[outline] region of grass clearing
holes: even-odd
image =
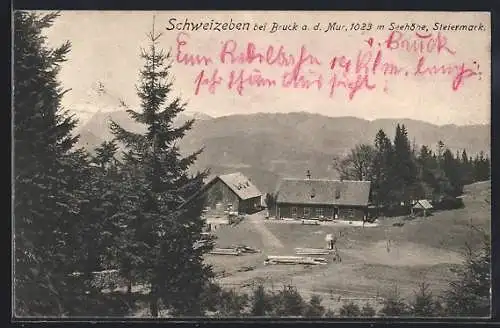
[[[312,293],[317,293],[322,297],[325,306],[335,309],[342,305],[342,298],[359,298],[381,296],[386,294],[397,286],[403,297],[411,298],[418,283],[425,279],[429,282],[434,293],[439,294],[453,277],[450,269],[462,263],[461,253],[466,242],[479,246],[480,236],[470,230],[470,223],[490,233],[491,209],[490,211],[491,187],[489,181],[466,186],[464,198],[465,208],[447,211],[435,212],[432,216],[410,220],[402,218],[381,218],[378,226],[365,228],[355,226],[330,224],[317,226],[286,223],[263,219],[264,214],[259,213],[247,218],[236,226],[223,227],[217,231],[217,243],[219,247],[241,244],[260,249],[262,253],[236,256],[207,256],[206,261],[214,266],[215,272],[225,272],[217,279],[223,286],[248,291],[259,282],[271,289],[281,288],[285,284],[294,284],[307,300]],[[267,255],[294,255],[294,249],[298,247],[311,248],[325,248],[325,237],[329,232],[338,236],[337,245],[342,261],[340,264],[331,262],[324,266],[280,265],[265,266],[263,262]],[[253,271],[237,272],[242,266],[253,266]],[[401,227],[393,226],[393,222],[405,222]]]

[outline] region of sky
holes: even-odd
[[[134,12],[64,11],[46,33],[50,45],[57,46],[67,40],[72,42],[72,49],[60,73],[63,86],[72,90],[65,95],[64,104],[67,109],[77,111],[83,116],[85,111],[112,110],[113,105],[105,106],[91,91],[100,81],[109,94],[135,108],[139,104],[135,87],[139,80],[139,71],[144,63],[140,56],[141,48],[148,48],[147,34],[155,23],[155,31],[163,33],[157,45],[172,53],[173,94],[188,102],[188,110],[215,116],[264,112],[285,112],[304,111],[330,116],[353,116],[371,120],[381,118],[410,118],[438,124],[482,124],[490,122],[490,18],[488,13],[472,13],[338,12]],[[186,20],[191,23],[213,22],[212,27],[222,27],[222,23],[249,23],[249,31],[168,30],[174,22],[184,24]],[[266,54],[273,46],[272,58],[277,56],[282,59],[274,63],[228,63],[242,53],[248,55],[248,45],[254,46],[254,53]],[[484,31],[433,31],[434,24],[466,24],[470,26],[484,26]],[[391,25],[415,24],[423,28],[418,36],[414,31],[389,31]],[[189,65],[184,62],[187,55],[209,58],[209,64]],[[254,85],[248,82],[244,83],[240,95],[237,88],[240,74],[245,78],[253,77]],[[271,32],[271,26],[293,26],[298,30]],[[457,77],[465,76],[457,90],[452,90]],[[298,82],[301,76],[310,82],[309,88]],[[423,42],[422,48],[408,48],[414,42]],[[254,30],[255,24],[267,24],[264,30]],[[205,79],[206,84],[201,83],[196,94],[200,73]],[[342,30],[324,31],[334,24]],[[213,90],[208,87],[210,83],[219,79]],[[283,46],[283,57],[277,55],[279,47]],[[298,68],[301,48],[304,60]],[[380,52],[377,70],[372,69]],[[433,74],[432,67],[441,69],[441,73]],[[298,73],[294,80],[290,77],[295,68]],[[222,64],[220,53],[225,54]]]

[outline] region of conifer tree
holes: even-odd
[[[119,231],[111,218],[116,213],[120,203],[120,187],[116,178],[117,172],[115,165],[101,160],[98,164],[86,151],[76,150],[73,155],[73,169],[72,174],[67,181],[70,186],[79,186],[71,191],[82,199],[80,203],[78,212],[64,231],[72,238],[65,246],[74,251],[75,262],[72,266],[72,271],[78,273],[72,280],[71,291],[75,299],[65,300],[65,305],[69,315],[95,315],[89,312],[88,304],[95,301],[96,295],[101,302],[99,295],[102,284],[95,284],[96,280],[92,272],[112,268],[116,246],[115,237]]]
[[[333,309],[329,308],[327,308],[329,309],[325,312],[324,317],[329,318],[334,318],[336,315],[335,311]]]
[[[415,294],[413,301],[410,305],[411,311],[413,316],[420,317],[429,317],[436,316],[436,303],[432,293],[429,289],[429,284],[424,281],[418,285],[418,290],[414,292]]]
[[[321,300],[320,296],[316,295],[312,295],[306,307],[304,315],[306,317],[321,317],[323,316],[325,312],[325,308],[321,305]]]
[[[374,317],[376,316],[376,312],[374,308],[368,303],[365,303],[362,308],[361,311],[361,315],[362,317],[366,317],[371,318],[369,317]]]
[[[111,141],[105,141],[94,150],[95,153],[92,159],[92,161],[100,167],[104,174],[108,168],[117,169],[117,163],[116,156],[118,149],[117,143],[113,140]]]
[[[482,246],[479,248],[474,248],[467,244],[465,250],[463,266],[455,271],[457,277],[451,281],[448,288],[445,292],[444,297],[446,308],[449,315],[455,316],[488,317],[491,313],[491,243],[490,236],[477,228],[470,227],[482,234]]]
[[[473,182],[473,169],[470,162],[469,161],[469,157],[465,149],[463,149],[461,156],[460,163],[462,179],[462,184],[465,185],[469,184]]]
[[[474,180],[477,181],[484,181],[490,179],[491,174],[490,171],[490,162],[489,158],[485,155],[484,151],[481,151],[476,157],[473,164],[474,168]]]
[[[305,307],[306,309],[306,304],[302,297],[294,286],[287,285],[274,296],[275,303],[274,306],[274,315],[279,316],[301,316],[304,312]]]
[[[441,160],[442,158],[443,153],[445,149],[445,145],[443,141],[441,140],[439,140],[437,144],[437,156],[438,160]]]
[[[417,161],[419,166],[419,178],[422,186],[423,192],[423,196],[426,198],[432,198],[434,191],[434,187],[436,186],[436,182],[434,173],[437,167],[436,163],[431,150],[427,146],[423,145],[421,148],[417,157]]]
[[[408,314],[408,306],[401,297],[397,285],[394,290],[388,295],[384,301],[382,309],[380,311],[380,315],[388,317],[397,317],[404,316]]]
[[[351,302],[343,304],[339,311],[341,317],[358,317],[361,315],[361,311],[358,304],[356,304],[351,301]]]
[[[220,298],[218,304],[216,304],[216,308],[218,308],[218,311],[221,316],[230,317],[238,317],[243,316],[249,301],[248,295],[244,293],[238,292],[232,289],[228,290],[222,290],[219,296]]]
[[[270,297],[267,293],[263,285],[259,284],[253,291],[251,302],[251,312],[252,316],[265,316],[267,312],[271,311]]]
[[[417,167],[416,167],[407,132],[406,126],[397,124],[394,142],[394,149],[392,165],[392,176],[394,183],[397,188],[393,189],[393,197],[399,202],[407,202],[412,199],[416,199],[421,192],[418,190],[417,175]]]
[[[391,171],[390,173],[392,154],[393,150],[391,142],[383,130],[379,130],[375,138],[375,152],[373,160],[372,173],[372,200],[378,205],[387,205],[391,202],[389,196],[391,188]]]
[[[127,173],[127,204],[122,217],[127,227],[125,232],[130,243],[127,248],[130,270],[136,277],[145,280],[150,286],[150,311],[153,316],[159,316],[159,301],[174,313],[179,315],[200,314],[200,297],[207,280],[211,275],[211,269],[203,264],[202,255],[208,251],[208,246],[200,244],[203,222],[201,215],[203,204],[201,200],[196,199],[184,207],[180,206],[201,188],[207,172],[191,175],[188,170],[202,150],[183,158],[176,143],[192,127],[193,119],[180,126],[174,126],[173,119],[186,108],[179,98],[171,97],[173,84],[170,78],[170,55],[159,48],[158,43],[161,34],[155,32],[154,27],[149,35],[150,46],[148,50],[141,53],[145,64],[140,73],[142,81],[138,87],[138,95],[141,100],[141,111],[127,110],[132,118],[146,127],[146,132],[142,134],[125,130],[115,122],[111,122],[111,128],[117,140],[123,143],[126,149],[124,160],[124,169]]]
[[[116,256],[116,245],[115,238],[119,232],[119,228],[113,220],[113,216],[118,212],[121,202],[121,184],[118,163],[116,159],[117,146],[114,141],[105,141],[95,149],[95,155],[88,158],[88,164],[81,167],[87,168],[81,176],[83,181],[79,183],[86,187],[87,197],[88,201],[82,207],[80,224],[81,228],[80,237],[86,238],[83,249],[87,252],[81,256],[85,260],[86,264],[83,270],[87,275],[92,271],[98,271],[112,266]]]
[[[437,144],[437,152],[435,155],[436,168],[434,171],[435,182],[434,191],[434,198],[440,201],[446,197],[446,195],[451,195],[453,187],[445,171],[444,156],[446,149],[444,142],[440,140]]]
[[[54,13],[42,15],[17,10],[14,15],[14,175],[15,179],[14,216],[15,279],[14,283],[15,311],[17,315],[37,315],[61,316],[67,313],[66,305],[73,289],[68,283],[68,276],[72,271],[77,260],[74,251],[79,248],[75,243],[73,225],[79,210],[81,192],[77,190],[79,186],[73,184],[75,163],[80,156],[71,150],[78,139],[72,133],[77,121],[62,108],[61,101],[65,92],[57,79],[61,64],[65,61],[71,45],[67,42],[57,48],[47,47],[42,31],[51,26],[58,15]]]

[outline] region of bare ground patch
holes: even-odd
[[[368,301],[375,307],[380,307],[374,297],[387,295],[397,285],[402,297],[411,298],[419,283],[424,280],[430,283],[434,294],[440,294],[447,286],[454,274],[449,269],[462,263],[461,253],[466,241],[475,244],[479,241],[469,228],[470,223],[489,231],[491,216],[488,200],[489,193],[483,190],[487,183],[470,186],[477,194],[464,196],[465,208],[456,210],[436,212],[433,216],[404,221],[400,218],[382,219],[377,227],[360,227],[340,225],[321,225],[315,226],[270,222],[256,215],[234,227],[229,227],[217,233],[220,237],[217,243],[221,246],[228,246],[232,243],[239,243],[260,249],[262,253],[236,257],[226,256],[207,256],[207,262],[212,263],[216,269],[226,271],[218,280],[224,286],[248,292],[258,283],[263,283],[267,288],[276,290],[287,284],[295,285],[307,300],[313,293],[321,296],[326,307],[338,309],[345,300],[356,299],[362,304]],[[296,247],[325,248],[325,236],[330,233],[338,235],[337,246],[342,259],[341,263],[331,262],[324,266],[280,265],[264,266],[263,261],[267,255],[293,255]],[[245,272],[237,272],[241,266],[254,266],[253,270]],[[397,228],[391,224],[397,221],[403,221],[404,225]]]
[[[462,258],[458,253],[414,243],[402,243],[398,241],[380,241],[371,243],[359,247],[340,250],[341,254],[343,253],[349,255],[351,261],[369,264],[375,264],[391,266],[430,266],[443,263],[457,264],[462,262]]]

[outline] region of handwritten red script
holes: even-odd
[[[252,41],[240,42],[231,39],[224,41],[216,54],[197,54],[189,51],[189,34],[182,32],[177,35],[175,50],[175,63],[200,68],[194,79],[194,94],[199,95],[203,92],[214,94],[224,89],[236,92],[240,96],[244,95],[246,90],[253,88],[276,88],[300,90],[326,90],[327,95],[332,97],[339,93],[346,95],[350,101],[359,93],[363,91],[369,92],[380,89],[387,93],[389,81],[401,78],[411,78],[430,79],[440,77],[450,78],[452,91],[457,91],[465,85],[465,81],[475,76],[481,76],[477,62],[467,63],[456,59],[457,50],[450,45],[446,36],[439,32],[424,34],[418,32],[407,34],[395,30],[380,41],[372,37],[367,38],[355,55],[331,54],[325,60],[314,54],[304,45],[292,50],[281,44],[258,44]],[[278,69],[282,72],[279,77],[266,71]],[[383,76],[385,83],[376,84],[375,79]],[[405,63],[399,63],[396,59],[405,57]],[[405,56],[397,55],[404,52]]]

